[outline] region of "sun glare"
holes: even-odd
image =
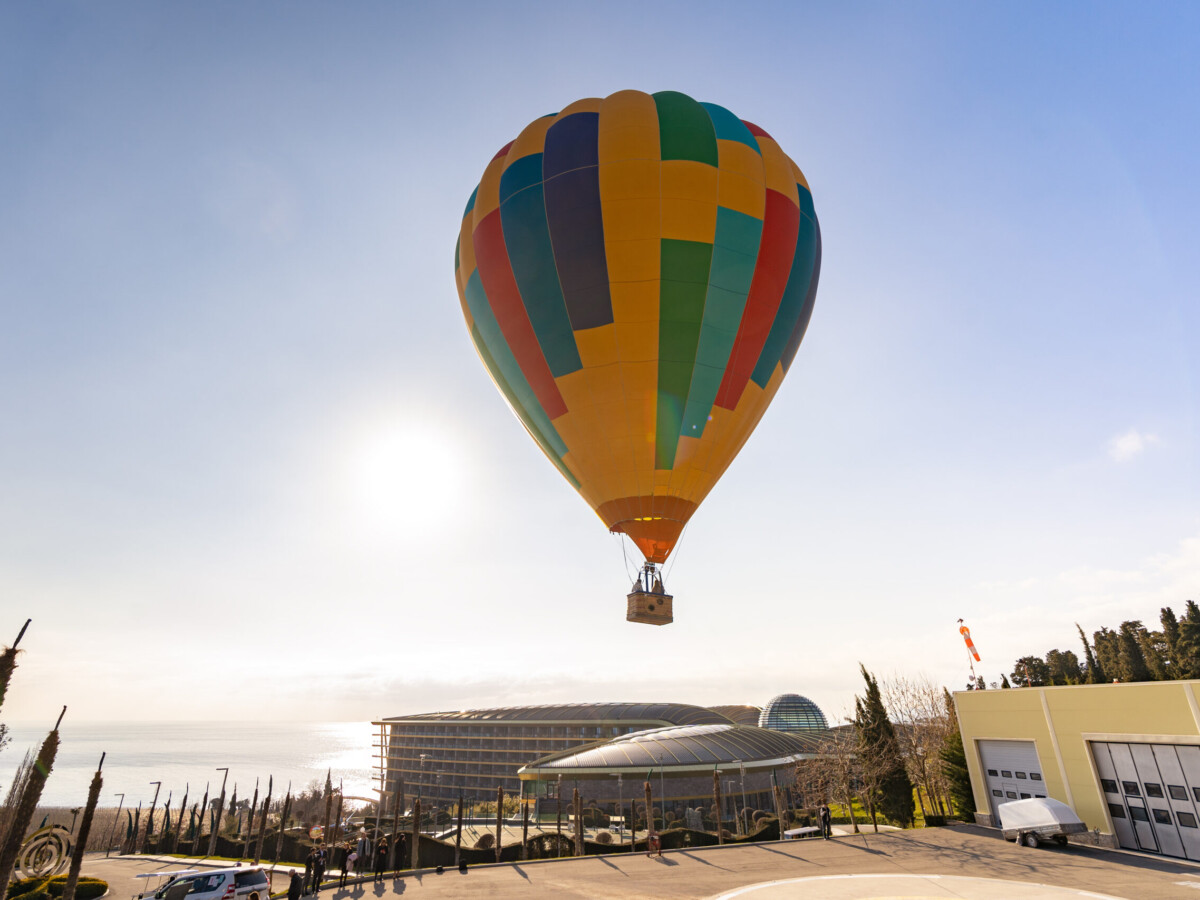
[[[368,436],[359,445],[351,457],[350,475],[354,514],[362,530],[380,538],[433,536],[432,527],[444,524],[456,510],[463,492],[465,469],[464,455],[458,445],[445,434],[434,428],[422,426],[396,428]]]

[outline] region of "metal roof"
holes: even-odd
[[[743,725],[758,726],[762,710],[759,706],[745,705],[715,705],[707,708],[728,718],[735,724]]]
[[[705,768],[742,762],[747,768],[760,765],[778,765],[815,755],[819,738],[812,736],[730,724],[706,724],[668,727],[639,732],[587,747],[549,755],[522,768],[520,772],[529,774],[629,769],[643,772],[662,765],[664,769],[696,767]]]
[[[501,723],[631,722],[638,723],[659,723],[666,725],[729,724],[731,719],[710,709],[681,703],[577,703],[571,704],[509,707],[428,713],[384,718],[374,724],[385,724],[403,722],[436,722],[469,724],[478,722]]]

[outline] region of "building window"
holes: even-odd
[[[1006,797],[1014,800],[1018,799],[1017,793],[1013,791],[1006,791]]]
[[[1181,827],[1194,828],[1198,828],[1196,816],[1191,813],[1177,811],[1176,814],[1178,823]]]
[[[1011,778],[1012,774],[1010,770],[1001,770],[1002,777],[1007,778]]]
[[[1164,796],[1161,785],[1157,783],[1146,782],[1145,785],[1146,796],[1152,798],[1163,798]]]
[[[1111,779],[1101,779],[1103,788],[1106,793],[1110,793],[1117,794],[1119,791],[1116,781]]]
[[[998,789],[992,789],[992,795],[996,797],[1003,797],[1003,792]]]
[[[1017,779],[1025,780],[1027,777],[1025,772],[1018,771],[1015,773]]]
[[[1175,785],[1168,785],[1168,792],[1173,800],[1187,801],[1187,794],[1185,786]]]
[[[1122,819],[1126,818],[1125,808],[1118,804],[1109,803],[1108,806],[1110,814],[1113,818],[1118,818]]]
[[[1147,812],[1144,808],[1130,805],[1129,810],[1131,818],[1135,821],[1145,822],[1149,823],[1149,817]]]
[[[1031,772],[1030,775],[1031,780],[1039,781],[1043,780],[1041,774],[1037,772]]]
[[[1027,799],[1031,798],[1031,794],[1022,792],[1020,795],[1021,800],[1022,799]]]
[[[988,769],[987,771],[989,776],[998,777],[998,771],[995,769]]]
[[[1136,782],[1126,781],[1121,781],[1125,794],[1133,796],[1141,796],[1138,784]]]
[[[1152,810],[1155,822],[1159,824],[1163,824],[1168,825],[1172,824],[1172,818],[1169,810],[1155,808]]]

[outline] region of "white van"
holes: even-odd
[[[226,900],[268,900],[270,893],[270,879],[262,866],[250,866],[208,870],[179,876],[153,893],[155,900]]]

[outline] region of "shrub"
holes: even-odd
[[[613,837],[611,833],[607,831],[600,831],[595,838],[596,843],[608,845],[612,843]]]
[[[493,849],[495,845],[495,837],[491,832],[482,834],[474,845],[474,848],[484,850]]]
[[[18,880],[10,885],[7,896],[11,898],[19,897],[23,900],[56,900],[62,896],[68,875],[57,876]],[[108,884],[103,880],[87,877],[79,877],[76,889],[76,897],[80,900],[94,900],[107,892]]]

